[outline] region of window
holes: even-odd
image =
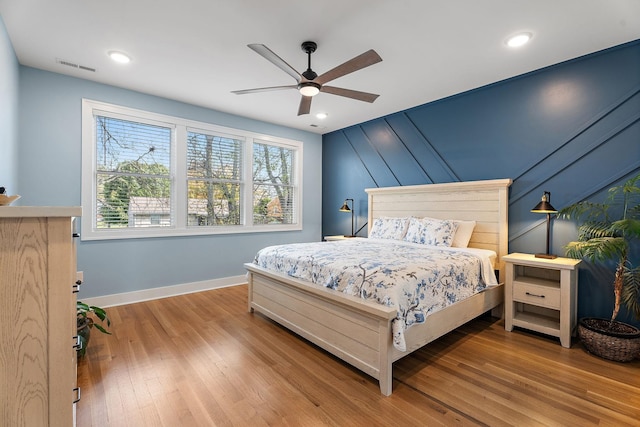
[[[172,127],[135,122],[106,116],[95,116],[96,190],[96,229],[160,226],[170,226],[171,175],[170,170]],[[154,217],[166,216],[167,220],[155,223],[150,219]]]
[[[244,140],[236,137],[218,135],[203,131],[189,131],[187,138],[187,151],[188,195],[189,199],[188,208],[189,224],[198,226],[221,225],[241,225],[241,214],[242,154]]]
[[[101,239],[298,230],[302,229],[301,218],[301,173],[302,143],[275,137],[131,109],[83,99],[82,137],[83,141],[82,187],[82,203],[84,210],[82,225],[82,239]]]
[[[291,224],[295,222],[295,193],[296,189],[292,182],[295,158],[295,151],[289,148],[261,142],[253,142],[253,220],[255,224]]]

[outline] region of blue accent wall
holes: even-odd
[[[19,67],[17,59],[5,27],[2,17],[0,15],[0,186],[4,186],[10,195],[19,194],[17,175],[18,119],[18,97]]]
[[[321,202],[317,196],[321,191],[321,136],[298,130],[245,118],[124,89],[27,67],[19,66],[19,128],[18,173],[23,205],[81,205],[81,100],[85,98],[158,113],[296,140],[303,142],[303,230],[286,232],[244,233],[222,235],[92,241],[81,241],[78,245],[78,269],[84,272],[85,281],[79,297],[86,298],[245,275],[243,263],[252,261],[255,254],[261,247],[282,243],[321,240]]]
[[[354,198],[358,229],[367,222],[367,199],[364,188],[504,178],[511,178],[509,210],[509,252],[545,252],[545,216],[530,212],[545,191],[551,191],[553,205],[558,209],[581,200],[602,200],[608,188],[640,173],[640,40],[566,62],[324,135],[323,140],[323,235],[349,234],[351,217],[338,211],[345,198]],[[613,305],[613,271],[584,264],[580,271],[578,316],[610,317]],[[555,219],[552,225],[551,252],[562,255],[565,243],[576,238],[575,224]],[[636,325],[640,324],[625,312],[619,319]],[[365,229],[358,235],[367,235]]]

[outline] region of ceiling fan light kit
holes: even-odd
[[[317,50],[317,43],[310,41],[304,41],[301,46],[302,50],[308,55],[308,69],[301,74],[283,60],[266,46],[261,44],[251,44],[247,46],[297,80],[297,85],[278,86],[232,91],[238,95],[276,90],[297,89],[302,96],[297,115],[309,114],[312,97],[322,92],[371,103],[380,95],[330,86],[325,86],[326,83],[374,64],[382,61],[381,57],[372,49],[351,59],[319,76],[311,69],[311,54]]]
[[[306,82],[298,85],[298,88],[301,95],[311,97],[317,95],[320,91],[321,86],[313,82]]]

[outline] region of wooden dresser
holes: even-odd
[[[81,207],[24,207],[0,206],[0,425],[17,427],[61,426],[68,427],[75,424],[74,401],[78,399],[75,341],[76,330],[75,301],[76,252],[72,229],[72,219],[81,215]]]

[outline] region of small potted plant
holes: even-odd
[[[632,360],[640,355],[640,329],[616,320],[622,304],[640,321],[640,267],[634,267],[630,257],[632,248],[636,248],[640,241],[640,174],[626,181],[623,185],[610,188],[606,199],[602,204],[583,201],[564,208],[557,213],[560,218],[575,219],[578,223],[578,240],[569,243],[566,247],[566,256],[602,263],[616,263],[613,287],[615,301],[611,319],[585,318],[579,320],[578,331],[582,342],[587,351],[607,359],[624,362]]]
[[[90,306],[80,301],[77,301],[77,331],[79,338],[79,342],[80,346],[78,350],[78,354],[80,357],[84,356],[90,337],[91,330],[94,326],[101,332],[107,334],[112,334],[101,324],[105,321],[108,328],[111,323],[105,310],[96,306]],[[88,313],[93,313],[100,321],[100,323],[96,323],[93,317]]]

